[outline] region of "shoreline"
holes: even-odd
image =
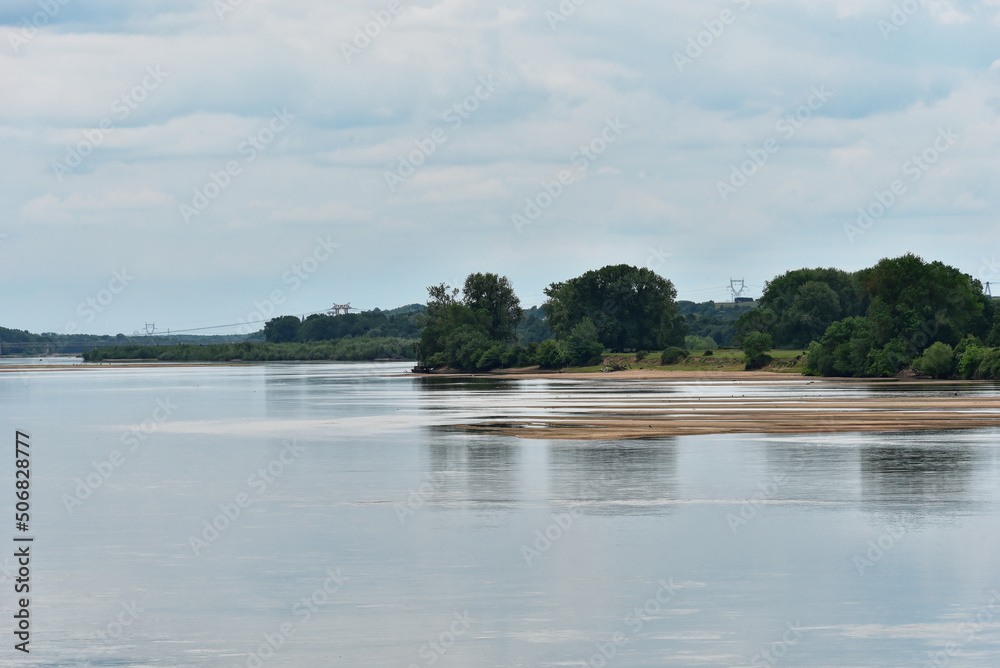
[[[634,369],[613,372],[545,370],[530,367],[521,369],[507,369],[484,372],[460,372],[420,373],[409,371],[391,374],[397,378],[502,379],[598,380],[675,381],[704,380],[727,382],[743,381],[783,383],[825,383],[923,385],[980,384],[996,383],[1000,381],[969,379],[935,379],[927,377],[903,376],[884,378],[866,378],[809,376],[798,372],[758,370],[754,371],[707,370]],[[94,370],[98,369],[235,367],[268,364],[373,364],[395,362],[399,360],[309,360],[197,362],[141,360],[132,361],[116,360],[100,362],[85,362],[78,364],[22,364],[0,365],[0,373],[39,371]]]
[[[904,396],[889,398],[864,397],[835,399],[802,397],[798,391],[795,397],[751,398],[686,397],[682,399],[638,399],[627,397],[620,401],[605,400],[598,405],[574,404],[568,412],[550,408],[549,412],[467,424],[450,425],[444,428],[474,433],[533,439],[575,440],[620,440],[691,435],[750,433],[757,434],[798,434],[872,432],[894,432],[985,428],[1000,428],[1000,397],[934,397]]]

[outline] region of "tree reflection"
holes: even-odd
[[[593,442],[565,441],[553,442],[549,449],[549,469],[552,503],[577,504],[578,512],[600,514],[627,514],[662,513],[671,507],[663,502],[675,499],[676,487],[677,444],[675,438]]]

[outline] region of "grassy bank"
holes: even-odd
[[[192,345],[154,346],[124,345],[96,349],[83,352],[84,361],[97,362],[109,360],[150,360],[175,362],[286,361],[306,361],[317,360],[340,361],[365,361],[377,359],[413,359],[413,340],[397,338],[377,338],[360,337],[347,339],[302,343],[279,343],[250,342],[201,346]]]
[[[702,353],[695,353],[673,364],[660,364],[660,352],[650,352],[641,360],[634,354],[604,354],[602,364],[583,367],[568,367],[564,371],[582,373],[599,372],[613,365],[622,366],[634,370],[704,371],[745,372],[745,364],[743,351],[738,349],[713,350],[713,355],[706,356]],[[800,374],[805,371],[805,354],[800,350],[772,350],[767,353],[772,357],[772,362],[758,370],[783,373]]]

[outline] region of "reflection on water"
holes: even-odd
[[[549,473],[553,503],[581,503],[580,511],[618,515],[625,512],[623,505],[627,505],[629,513],[660,512],[671,509],[663,503],[675,498],[676,439],[647,439],[641,442],[576,442],[554,441],[549,448]]]
[[[461,435],[445,440],[433,439],[425,430],[427,452],[429,463],[428,479],[435,481],[440,493],[473,504],[508,504],[520,499],[520,449],[508,439],[493,438],[479,439]]]
[[[1000,615],[994,614],[972,637],[962,633],[962,620],[983,610],[998,587],[1000,468],[997,430],[892,434],[730,435],[593,442],[525,440],[444,430],[441,425],[547,411],[588,411],[619,398],[761,397],[858,397],[919,392],[995,393],[996,385],[914,386],[796,381],[772,384],[543,379],[407,378],[404,364],[270,364],[266,365],[70,370],[0,376],[4,429],[29,429],[38,448],[33,470],[39,552],[34,565],[38,652],[15,664],[7,649],[0,656],[12,666],[256,666],[251,656],[286,623],[295,630],[263,666],[602,666],[600,652],[619,633],[624,639],[607,666],[918,666],[953,641],[974,665],[1000,664]],[[149,419],[158,399],[178,407],[70,513],[62,501],[122,444],[122,434]],[[145,611],[109,643],[98,637],[132,599]],[[776,663],[759,659],[781,641],[790,623],[801,632]],[[474,621],[440,653],[431,649],[465,612]],[[348,578],[335,593],[322,594],[331,570]],[[294,441],[303,451],[282,464],[282,450]],[[191,548],[191,536],[212,538],[198,555]],[[236,517],[233,504],[241,493],[252,500]],[[670,599],[656,600],[663,582],[674,583]],[[307,618],[295,606],[320,598]]]
[[[967,443],[957,433],[943,431],[914,434],[905,439],[895,435],[883,435],[879,442],[860,448],[860,470],[862,497],[864,503],[911,515],[931,515],[947,517],[956,513],[970,511],[974,498],[976,473],[984,468],[986,453],[983,448]]]

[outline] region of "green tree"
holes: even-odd
[[[828,284],[818,281],[810,281],[800,287],[792,303],[779,326],[783,342],[798,347],[807,345],[813,340],[819,339],[831,324],[842,317],[842,310],[838,295]]]
[[[590,319],[585,317],[572,331],[566,342],[566,350],[569,363],[574,366],[588,366],[600,363],[604,345],[599,341],[597,328]]]
[[[559,368],[565,365],[566,358],[563,349],[557,341],[553,339],[549,339],[539,344],[536,355],[536,359],[539,366],[543,368]]]
[[[266,323],[264,328],[265,340],[270,343],[281,343],[294,341],[296,339],[301,322],[299,318],[294,316],[281,316],[270,320]]]
[[[489,316],[488,331],[490,338],[498,341],[513,342],[517,340],[517,329],[524,317],[524,312],[516,295],[508,279],[491,273],[473,273],[466,278],[463,289],[463,303],[475,312],[485,311]]]
[[[672,283],[648,269],[625,265],[615,265],[588,272],[579,277],[563,282],[551,284],[545,291],[548,299],[543,308],[548,316],[549,326],[560,340],[566,339],[584,318],[589,318],[597,328],[599,338],[604,347],[623,353],[626,349],[661,349],[669,345],[681,345],[687,330],[675,304],[676,291]]]
[[[483,351],[492,347],[485,318],[478,315],[470,308],[457,301],[458,290],[443,284],[428,287],[429,298],[426,310],[420,319],[422,326],[418,347],[418,358],[421,363],[430,366],[446,365],[474,370]],[[478,354],[473,355],[475,346],[479,346]]]
[[[919,371],[937,378],[945,378],[953,372],[955,364],[953,348],[947,344],[940,342],[936,342],[925,350],[923,354],[914,362],[913,367]]]
[[[896,258],[885,258],[871,268],[858,272],[858,282],[865,297],[869,302],[867,316],[874,326],[879,347],[898,337],[906,346],[911,360],[934,342],[939,341],[955,346],[968,332],[982,337],[989,332],[991,312],[979,281],[953,267],[938,262],[926,263],[912,253]]]
[[[758,369],[770,363],[772,359],[767,353],[772,349],[772,338],[770,334],[761,332],[751,332],[742,338],[742,345],[746,370]]]
[[[807,356],[807,370],[813,374],[825,376],[858,376],[873,375],[868,373],[870,365],[869,355],[876,347],[876,336],[872,323],[865,318],[854,316],[832,323],[820,341],[811,343]]]
[[[833,322],[848,317],[864,315],[866,305],[859,295],[859,287],[853,274],[834,268],[805,268],[787,272],[767,282],[759,303],[761,310],[769,312],[771,321],[767,329],[756,329],[773,333],[776,346],[804,346],[813,340],[818,340]]]

